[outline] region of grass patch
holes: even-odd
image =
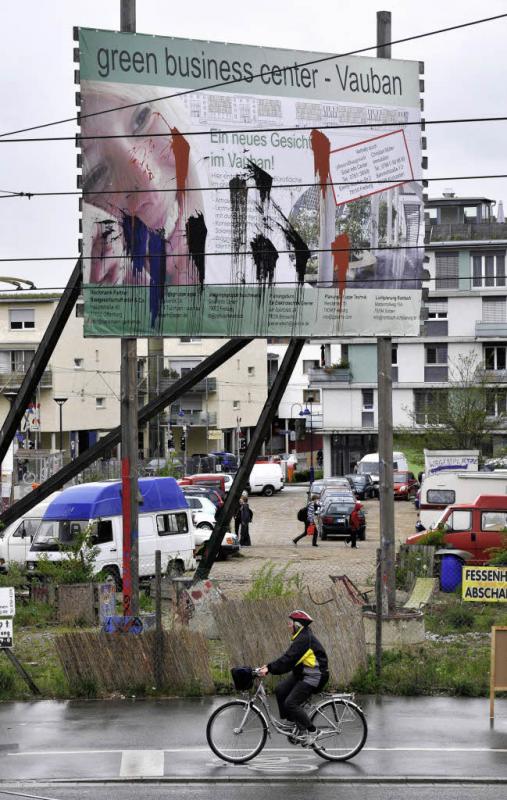
[[[244,596],[245,599],[253,600],[279,597],[283,597],[302,590],[303,586],[301,575],[299,573],[289,576],[287,574],[287,565],[279,569],[277,569],[273,561],[268,561],[257,571],[253,573],[252,580],[252,584],[248,592]]]
[[[460,596],[456,595],[449,596],[434,602],[425,614],[425,624],[427,632],[443,636],[447,636],[468,631],[474,633],[490,633],[492,625],[507,625],[507,607],[500,603],[471,603],[462,601]]]

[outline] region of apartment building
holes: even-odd
[[[507,290],[505,264],[507,244],[507,228],[501,209],[495,218],[493,200],[483,197],[458,197],[449,192],[441,198],[430,199],[427,205],[426,233],[429,276],[427,308],[427,318],[418,337],[393,339],[392,354],[393,398],[393,427],[422,431],[430,410],[444,401],[453,367],[469,354],[482,365],[494,386],[507,389],[507,321],[506,310]],[[352,339],[342,342],[340,366],[332,367],[337,355],[325,359],[326,366],[315,366],[309,370],[309,389],[320,391],[322,407],[322,430],[325,474],[339,474],[349,472],[363,454],[377,450],[378,437],[377,347],[374,339]],[[491,453],[507,446],[507,431],[498,431],[489,444]],[[506,393],[499,390],[491,410],[492,414],[505,413]]]
[[[83,303],[78,301],[51,357],[20,426],[16,439],[18,448],[50,454],[62,451],[66,459],[77,456],[120,422],[120,339],[84,338],[83,333]],[[265,340],[256,340],[182,397],[168,410],[139,432],[139,451],[147,458],[166,454],[171,438],[177,451],[188,454],[224,449],[238,450],[256,424],[267,394],[267,365]],[[5,420],[10,402],[18,392],[27,369],[60,299],[60,293],[18,291],[0,296],[0,419]],[[201,339],[138,340],[138,387],[140,404],[163,391],[222,344],[221,340]]]

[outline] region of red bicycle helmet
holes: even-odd
[[[289,618],[295,622],[297,622],[303,625],[309,625],[313,620],[311,616],[307,613],[305,611],[296,609],[289,614]]]

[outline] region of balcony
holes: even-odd
[[[203,379],[193,386],[192,389],[186,390],[189,392],[202,393],[202,394],[206,393],[206,383],[207,385],[207,394],[216,393],[217,389],[217,381],[216,377],[209,377]],[[163,392],[171,388],[182,376],[172,377],[161,376],[159,379],[160,392]]]
[[[507,322],[488,322],[476,321],[475,326],[475,336],[478,338],[500,338],[507,341]]]
[[[171,410],[170,417],[170,425],[176,427],[185,425],[205,427],[206,425],[211,426],[215,426],[217,422],[217,412],[206,412],[202,410],[187,411],[181,417],[178,412]]]
[[[26,375],[26,371],[20,370],[15,371],[0,371],[0,391],[4,392],[10,389],[19,389]],[[42,389],[48,389],[52,388],[52,372],[51,368],[47,368],[43,373],[38,386]]]
[[[427,243],[447,241],[498,240],[507,240],[507,223],[459,223],[437,224],[430,223],[426,228]]]
[[[317,386],[321,384],[340,383],[350,383],[352,379],[352,373],[350,367],[329,366],[329,367],[310,368],[308,372],[309,384],[311,386]]]

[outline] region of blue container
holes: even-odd
[[[446,592],[452,592],[456,590],[462,582],[462,571],[463,561],[459,557],[452,555],[444,555],[441,559],[440,584],[441,591]]]

